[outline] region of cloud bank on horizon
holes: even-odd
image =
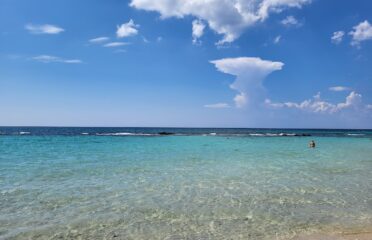
[[[263,86],[263,82],[268,75],[275,71],[282,70],[284,63],[265,60],[255,57],[239,57],[237,58],[228,58],[211,61],[216,67],[218,71],[235,76],[236,78],[234,82],[230,85],[231,89],[238,91],[238,94],[234,97],[235,106],[238,108],[263,106],[275,109],[284,109],[282,108],[295,109],[315,113],[328,113],[332,114],[340,112],[344,110],[365,111],[370,110],[370,105],[362,103],[362,95],[354,91],[347,87],[339,86],[330,87],[329,90],[337,92],[346,91],[351,91],[344,102],[338,103],[333,103],[322,100],[319,92],[312,98],[299,103],[293,102],[273,102],[268,98],[264,99],[265,94],[265,90]],[[205,107],[212,108],[226,108],[230,106],[228,103],[207,104]]]

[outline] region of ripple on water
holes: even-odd
[[[193,136],[178,136],[159,138],[137,137],[133,138],[77,137],[50,137],[46,142],[35,136],[28,136],[26,140],[15,137],[0,147],[1,156],[0,167],[0,238],[30,239],[98,239],[108,238],[129,239],[225,239],[289,239],[299,233],[309,233],[352,226],[367,226],[372,224],[372,186],[370,157],[372,153],[369,138],[353,138],[348,140],[337,138],[314,139],[319,143],[317,149],[308,150],[306,138],[232,138]]]

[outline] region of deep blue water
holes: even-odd
[[[171,133],[177,135],[198,135],[209,134],[226,135],[249,136],[319,136],[338,136],[342,137],[346,136],[353,137],[372,137],[372,130],[333,129],[276,129],[238,128],[150,128],[130,127],[132,128],[124,127],[0,127],[0,135],[32,135],[36,136],[51,135],[73,136],[78,135],[109,135],[118,136],[141,135],[159,135],[159,133]]]

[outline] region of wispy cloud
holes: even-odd
[[[347,91],[352,90],[348,87],[342,86],[333,86],[335,87],[330,87],[329,90],[332,91],[340,92],[343,91]]]
[[[286,18],[281,21],[281,24],[287,27],[292,27],[290,26],[299,27],[303,25],[293,16],[287,16]]]
[[[116,53],[125,53],[128,51],[125,49],[117,49],[113,52]]]
[[[110,42],[105,44],[102,46],[107,47],[118,47],[123,46],[131,44],[127,42]]]
[[[273,40],[274,44],[278,44],[281,40],[281,35],[277,35],[279,36],[275,37],[274,42]]]
[[[74,64],[78,64],[82,63],[82,61],[78,59],[66,59],[59,57],[48,55],[40,55],[32,58],[33,60],[44,63],[61,63]]]
[[[138,28],[140,27],[137,23],[136,25],[132,19],[130,19],[129,22],[121,24],[122,25],[117,26],[117,30],[116,34],[118,38],[122,38],[127,37],[134,36],[138,34]]]
[[[204,107],[209,108],[221,109],[222,108],[228,108],[230,107],[229,104],[225,103],[217,103],[215,104],[208,104],[204,105]]]
[[[150,43],[150,42],[147,38],[143,36],[142,39],[144,43]]]
[[[28,25],[25,25],[25,29],[29,31],[30,33],[35,34],[58,34],[64,31],[66,31],[62,28],[54,25],[47,24],[41,25],[30,24],[26,24]]]
[[[338,31],[334,32],[331,38],[331,42],[335,44],[340,44],[342,41],[345,34],[345,32],[343,31]]]
[[[89,40],[90,43],[94,43],[96,44],[105,42],[110,40],[110,38],[108,37],[99,37],[95,38]]]

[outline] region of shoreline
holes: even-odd
[[[368,228],[351,229],[347,230],[347,229],[339,231],[325,231],[316,233],[302,234],[294,237],[292,240],[371,240],[372,238],[372,228],[370,227]]]

